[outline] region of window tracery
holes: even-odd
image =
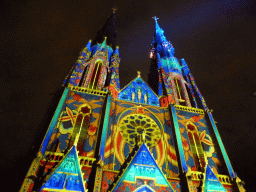
[[[78,109],[78,113],[71,137],[70,142],[70,147],[75,143],[73,142],[78,142],[78,147],[83,144],[84,140],[84,139],[86,136],[87,135],[90,123],[92,109],[91,108],[89,105],[83,105]]]
[[[203,148],[201,143],[200,140],[197,128],[192,122],[188,122],[186,126],[189,140],[192,153],[196,168],[199,169],[203,169],[206,163],[205,162],[205,156]]]
[[[174,79],[175,87],[178,98],[178,100],[181,105],[185,105],[185,97],[184,92],[181,81],[176,77],[174,77]]]
[[[95,64],[92,76],[90,81],[89,88],[94,89],[96,89],[98,84],[99,77],[101,72],[101,69],[103,65],[103,62],[101,60],[97,60]]]
[[[142,143],[140,142],[145,142],[148,147],[152,147],[156,145],[161,137],[161,131],[160,129],[154,120],[149,117],[145,115],[139,114],[133,114],[125,116],[122,120],[121,120],[119,125],[120,129],[120,133],[123,138],[129,145],[133,146],[136,144],[136,139],[138,139],[138,141],[137,142]]]

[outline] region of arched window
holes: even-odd
[[[81,151],[78,149],[83,147],[83,143],[88,131],[90,123],[92,109],[91,108],[89,105],[82,105],[78,110],[78,114],[76,120],[70,140],[70,147],[72,147],[74,143],[74,142],[78,142],[77,143],[78,151]],[[76,140],[77,138],[77,141]]]
[[[89,88],[94,89],[96,89],[98,84],[99,77],[101,72],[101,69],[103,65],[103,62],[101,60],[97,60],[95,64],[92,76],[90,81]]]
[[[174,81],[177,95],[178,96],[178,100],[181,105],[185,105],[185,100],[184,91],[180,80],[176,77],[174,77]]]
[[[186,126],[189,140],[192,153],[196,168],[199,169],[203,170],[203,169],[205,165],[205,160],[204,151],[203,149],[200,141],[198,132],[196,127],[193,123],[189,122]]]
[[[196,107],[195,102],[192,95],[190,88],[189,89],[188,85],[185,85],[187,93],[188,93],[189,100],[191,105],[191,107]]]

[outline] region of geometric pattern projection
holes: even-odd
[[[75,145],[74,145],[69,152],[63,159],[60,163],[56,170],[52,173],[46,183],[42,186],[41,190],[54,191],[68,191],[81,192],[85,192],[83,181],[82,177],[76,149]]]
[[[126,140],[132,147],[136,144],[135,138],[144,134],[145,134],[145,141],[144,141],[147,145],[150,148],[156,145],[161,137],[161,133],[160,129],[154,120],[149,117],[145,115],[137,114],[132,114],[134,115],[129,115],[123,118],[120,123],[120,132],[124,140]]]
[[[209,166],[208,164],[206,169],[205,184],[205,192],[211,192],[215,191],[220,192],[226,192],[225,188],[223,186],[215,175],[212,171],[210,167]]]
[[[148,186],[146,185],[144,185],[140,187],[134,192],[154,192],[154,190]]]
[[[145,144],[146,143],[143,143],[140,148],[135,155],[124,173],[123,173],[114,190],[112,191],[116,191],[121,183],[124,181],[131,182],[135,183],[137,178],[151,179],[155,179],[156,184],[161,185],[167,186],[172,191],[174,191],[169,183],[167,179],[164,175],[161,170],[158,166],[150,152]],[[144,191],[152,191],[150,187],[146,185],[144,185]],[[140,191],[140,189],[137,190]]]

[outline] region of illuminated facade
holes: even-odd
[[[156,16],[154,17],[156,28],[150,54],[151,64],[148,84],[142,79],[139,71],[137,77],[122,89],[120,89],[119,76],[119,48],[116,44],[115,19],[114,13],[109,18],[107,24],[99,32],[96,39],[92,44],[91,40],[82,51],[76,63],[65,81],[65,88],[42,144],[37,156],[34,160],[21,187],[21,192],[32,191],[65,191],[80,192],[91,191],[95,192],[116,191],[156,192],[169,191],[244,191],[243,184],[234,171],[226,152],[211,113],[197,87],[193,77],[184,59],[178,60],[174,55],[174,49],[171,43],[167,41],[163,30],[159,27]]]

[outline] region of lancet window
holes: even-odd
[[[91,113],[92,110],[90,106],[88,105],[83,105],[83,106],[79,108],[78,113],[71,137],[70,142],[70,147],[75,143],[73,142],[77,142],[78,150],[83,146],[83,143],[88,131],[90,125]]]
[[[191,107],[196,107],[193,97],[193,96],[190,89],[187,85],[185,85],[187,93],[188,93],[188,95]]]
[[[185,105],[185,100],[184,91],[180,80],[176,77],[174,77],[174,81],[177,95],[178,96],[178,100],[181,105]]]
[[[100,78],[101,69],[103,65],[103,62],[101,60],[97,60],[94,67],[92,76],[90,81],[89,88],[94,89],[96,89],[98,84],[99,76]]]
[[[192,153],[196,168],[199,169],[203,170],[203,169],[205,165],[205,158],[204,151],[201,144],[199,137],[198,131],[196,126],[191,122],[189,122],[186,126],[189,140]]]

